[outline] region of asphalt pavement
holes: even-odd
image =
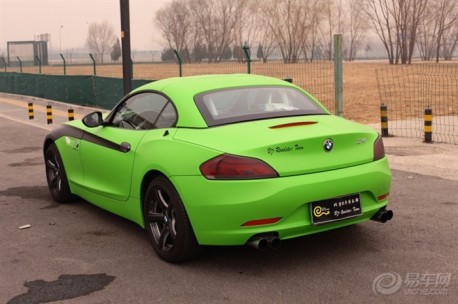
[[[455,303],[458,296],[458,146],[443,144],[424,144],[420,140],[396,137],[385,139],[386,150],[393,173],[393,180],[389,204],[395,215],[393,220],[385,224],[372,221],[341,229],[282,242],[282,247],[277,250],[258,251],[249,247],[212,247],[199,259],[179,265],[167,264],[157,257],[148,242],[145,232],[135,224],[97,208],[82,200],[71,204],[61,205],[54,202],[47,189],[41,145],[48,130],[66,119],[68,105],[53,102],[55,124],[47,125],[45,114],[47,101],[35,99],[36,119],[29,120],[27,114],[27,97],[14,97],[0,93],[0,245],[0,303]],[[74,107],[77,118],[95,109],[80,107]]]

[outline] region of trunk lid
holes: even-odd
[[[307,116],[282,118],[239,123],[204,129],[179,129],[175,136],[176,140],[189,142],[217,150],[222,153],[226,153],[256,158],[263,160],[275,169],[280,176],[287,176],[312,173],[359,165],[373,161],[373,145],[378,135],[376,131],[366,126],[331,115],[317,115],[315,116]],[[332,149],[327,152],[325,145]]]

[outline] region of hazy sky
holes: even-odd
[[[84,47],[86,41],[88,26],[91,22],[100,22],[106,20],[113,25],[116,34],[120,38],[120,0],[0,0],[0,52],[6,52],[7,41],[34,40],[35,35],[47,33],[51,34],[50,47],[58,52],[61,44],[63,50]],[[161,38],[154,26],[153,19],[157,10],[170,0],[130,0],[131,50],[162,50]]]

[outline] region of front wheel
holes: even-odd
[[[71,193],[66,174],[60,154],[55,144],[53,143],[48,146],[48,147],[45,153],[45,160],[46,174],[48,187],[52,196],[54,200],[60,203],[67,203],[72,201],[73,197],[72,193]]]
[[[169,180],[162,176],[153,179],[150,183],[144,197],[144,214],[146,230],[153,247],[158,255],[167,262],[176,263],[191,259],[197,257],[202,251],[202,247],[198,244],[188,217],[182,202],[176,190]]]

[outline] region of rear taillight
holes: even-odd
[[[374,155],[373,160],[375,161],[383,158],[384,156],[385,158],[385,153],[383,141],[382,136],[381,138],[380,134],[374,143]]]
[[[227,154],[222,154],[203,163],[200,167],[201,173],[208,179],[256,179],[277,177],[278,175],[274,169],[264,162],[258,159],[231,155]]]
[[[389,193],[385,193],[385,194],[378,196],[377,199],[378,201],[382,201],[387,199],[389,195]]]

